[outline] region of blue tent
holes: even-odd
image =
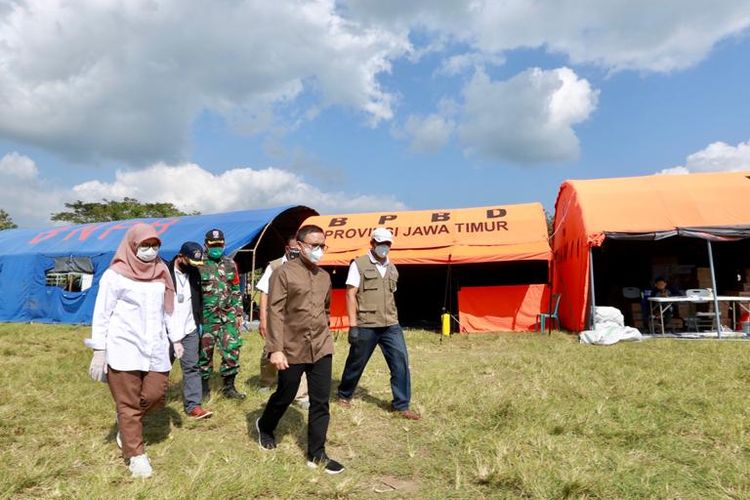
[[[307,207],[297,205],[267,209],[158,219],[150,218],[71,226],[62,226],[45,229],[16,229],[0,231],[0,322],[90,323],[100,276],[107,268],[125,232],[135,223],[142,222],[153,225],[162,239],[160,256],[166,260],[173,258],[184,241],[203,242],[205,233],[214,227],[224,231],[227,253],[236,255],[241,272],[250,271],[257,259],[244,259],[237,252],[245,250],[257,258],[259,264],[276,257],[283,251],[284,237],[297,229],[306,218],[318,213]],[[68,273],[76,273],[93,281],[81,291],[66,291],[64,287],[49,284],[49,272],[64,276]]]

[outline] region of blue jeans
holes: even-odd
[[[198,328],[184,337],[181,342],[184,348],[184,353],[180,361],[181,368],[183,373],[183,403],[185,412],[189,414],[193,409],[201,404],[202,394],[202,387],[201,378],[198,366],[199,350],[199,345],[200,341]],[[170,343],[170,358],[173,358],[173,349]]]
[[[390,371],[390,383],[393,396],[392,405],[395,410],[399,411],[408,410],[410,401],[411,391],[410,373],[407,350],[401,326],[397,324],[392,326],[371,328],[360,327],[357,342],[351,345],[338,390],[338,397],[346,399],[351,399],[366,366],[376,346],[379,345]]]

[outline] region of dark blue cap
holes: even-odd
[[[203,247],[199,243],[191,241],[183,243],[180,249],[180,254],[188,258],[190,264],[195,266],[202,265],[203,255]]]
[[[219,229],[211,229],[206,233],[205,237],[205,241],[207,242],[224,241],[224,236],[223,232]]]

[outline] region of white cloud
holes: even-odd
[[[455,128],[454,122],[438,114],[432,114],[425,117],[421,117],[414,115],[409,116],[404,126],[404,131],[411,139],[410,148],[414,151],[424,153],[435,153],[445,145],[449,140]]]
[[[549,52],[566,54],[573,64],[595,64],[610,70],[631,69],[653,71],[669,71],[688,67],[702,60],[717,42],[741,33],[750,26],[750,3],[745,0],[726,0],[708,5],[704,0],[617,0],[602,2],[597,0],[551,1],[511,0],[500,2],[493,0],[476,0],[461,2],[450,0],[344,0],[343,4],[356,19],[392,29],[415,29],[452,37],[457,43],[469,45],[470,51],[493,55],[520,48],[542,48]]]
[[[505,63],[505,58],[499,55],[478,53],[465,53],[451,56],[441,62],[441,64],[436,73],[440,75],[454,76],[462,73],[470,69],[488,66],[499,66]]]
[[[406,34],[360,25],[337,14],[334,0],[268,2],[263,0],[204,2],[200,0],[78,0],[17,0],[0,12],[0,136],[37,145],[77,159],[115,158],[139,165],[146,161],[183,158],[187,149],[191,122],[205,110],[223,115],[238,129],[252,132],[266,129],[272,124],[274,106],[293,102],[307,90],[317,101],[310,106],[339,105],[361,110],[372,124],[392,118],[394,97],[379,85],[377,75],[390,71],[391,60],[411,50]],[[304,109],[291,111],[303,117]]]
[[[702,150],[688,156],[684,165],[661,170],[658,174],[682,174],[706,172],[731,171],[737,171],[750,170],[750,141],[738,143],[736,147],[723,142],[714,142]]]
[[[579,143],[572,126],[585,121],[596,108],[599,92],[591,88],[589,81],[579,78],[569,67],[546,71],[538,68],[532,68],[504,81],[493,81],[482,71],[477,71],[464,90],[464,108],[458,128],[459,138],[467,154],[481,157],[491,161],[507,161],[517,163],[557,162],[577,159],[579,152]]]
[[[63,192],[52,184],[39,177],[38,169],[34,161],[29,157],[13,152],[0,158],[0,184],[3,188],[3,193],[0,202],[0,207],[9,213],[15,223],[21,226],[48,224],[50,213],[63,207]]]
[[[220,174],[214,174],[195,164],[184,164],[172,166],[161,163],[142,170],[118,171],[113,182],[90,181],[72,187],[76,197],[87,200],[128,196],[143,200],[155,200],[172,203],[185,210],[197,210],[207,213],[292,204],[303,204],[323,212],[338,211],[361,211],[388,208],[404,208],[404,204],[389,196],[354,195],[341,192],[325,192],[305,182],[298,175],[276,168],[255,169],[249,168],[238,168],[227,170]]]
[[[407,206],[390,195],[377,196],[324,191],[306,182],[299,176],[278,168],[253,169],[249,168],[237,168],[214,174],[195,164],[168,165],[161,162],[141,170],[122,170],[117,172],[112,182],[93,180],[67,188],[52,185],[49,181],[40,177],[33,161],[27,157],[13,153],[0,159],[0,182],[5,188],[4,209],[9,212],[16,223],[22,226],[48,226],[50,213],[63,210],[64,203],[77,200],[92,201],[130,197],[143,201],[172,203],[183,210],[210,213],[294,204],[307,205],[323,213],[371,211],[385,209],[403,209]],[[25,173],[33,170],[33,176],[16,175],[17,171]]]

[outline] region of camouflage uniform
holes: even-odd
[[[220,372],[222,377],[236,375],[239,369],[239,358],[242,341],[237,325],[237,318],[242,318],[242,305],[239,274],[234,261],[225,255],[218,261],[207,259],[201,269],[201,280],[203,295],[203,318],[199,360],[198,365],[203,379],[209,379],[213,368],[213,356],[214,346],[217,342],[221,348],[222,360]]]

